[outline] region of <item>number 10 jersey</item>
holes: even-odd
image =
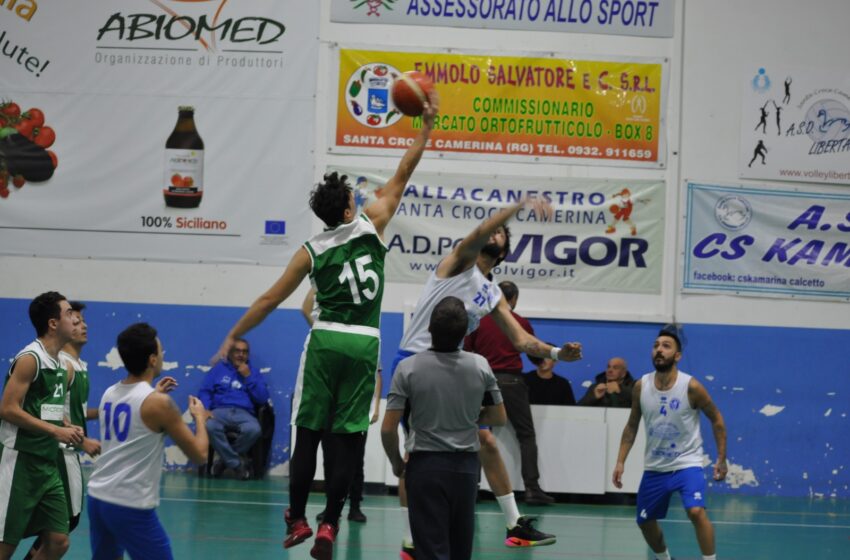
[[[118,383],[108,388],[102,397],[99,408],[99,418],[102,452],[95,463],[94,470],[88,482],[88,493],[96,499],[113,504],[136,509],[154,509],[159,503],[159,493],[165,434],[151,431],[142,421],[140,410],[144,400],[155,390],[145,381],[132,384]]]

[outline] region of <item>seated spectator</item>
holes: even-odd
[[[265,381],[260,373],[251,366],[249,360],[249,344],[243,339],[237,339],[228,352],[227,361],[221,360],[207,373],[199,392],[199,397],[206,409],[211,412],[206,424],[211,445],[219,456],[212,468],[212,475],[217,478],[228,468],[233,470],[237,478],[244,480],[250,479],[250,470],[239,456],[249,451],[261,434],[261,428],[256,416],[256,408],[268,402],[269,394]],[[232,444],[228,439],[227,432],[236,433]]]
[[[578,403],[581,406],[597,406],[627,408],[632,407],[632,391],[635,381],[628,370],[626,362],[623,358],[616,357],[609,359],[606,371],[597,375],[593,384],[589,387],[587,392]]]
[[[552,372],[556,361],[549,358],[541,358],[528,355],[529,360],[538,367],[535,371],[525,373],[523,377],[525,382],[528,386],[529,400],[530,404],[555,405],[576,405],[575,398],[571,384],[567,379]]]

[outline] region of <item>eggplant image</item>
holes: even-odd
[[[27,182],[41,182],[50,179],[55,171],[50,157],[46,149],[39,146],[21,134],[15,133],[0,139],[0,168],[6,168],[10,176],[22,175]]]

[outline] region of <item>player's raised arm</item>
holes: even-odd
[[[248,309],[232,328],[222,343],[213,361],[225,359],[230,348],[236,339],[242,337],[249,331],[261,323],[265,318],[294,292],[310,271],[312,264],[309,254],[305,248],[301,247],[295,253],[281,277],[263,294]]]
[[[551,215],[551,206],[545,200],[536,198],[524,198],[521,200],[497,212],[479,225],[459,243],[455,246],[452,252],[444,259],[439,264],[436,272],[438,277],[443,278],[450,277],[470,268],[475,264],[482,249],[489,242],[492,235],[501,227],[505,226],[523,207],[531,206],[534,212],[546,219]]]
[[[434,89],[429,96],[429,100],[425,104],[425,109],[422,116],[422,127],[419,133],[402,158],[395,173],[383,188],[383,195],[363,210],[373,223],[379,235],[382,236],[385,228],[395,213],[400,203],[405,188],[419,162],[427,144],[439,106],[439,97]]]

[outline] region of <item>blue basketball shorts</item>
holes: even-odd
[[[690,467],[680,470],[667,472],[645,471],[640,484],[637,496],[637,523],[642,524],[648,521],[662,519],[666,517],[671,495],[679,491],[685,510],[695,507],[705,508],[705,498],[706,486],[704,473],[702,467]]]
[[[113,560],[123,557],[125,550],[133,560],[173,560],[169,538],[157,517],[155,509],[136,509],[113,504],[99,500],[89,495],[87,498],[90,527],[90,541],[93,560]]]

